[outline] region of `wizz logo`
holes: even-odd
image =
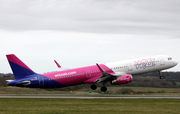
[[[136,66],[136,69],[143,69],[141,68],[146,69],[148,67],[152,67],[156,65],[155,62],[155,58],[146,58],[148,59],[137,60],[139,61],[134,61],[134,65]]]

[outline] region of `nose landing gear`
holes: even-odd
[[[165,77],[161,76],[158,78],[162,79]]]
[[[158,78],[163,79],[165,78],[163,77],[161,71],[158,71],[160,77]]]

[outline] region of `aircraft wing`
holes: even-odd
[[[113,73],[114,74],[108,73],[100,66],[100,65],[96,63],[97,67],[98,67],[102,74],[103,75],[94,82],[95,83],[106,82],[110,80],[115,79],[120,76],[126,75],[126,73],[124,72],[116,72],[115,74]]]

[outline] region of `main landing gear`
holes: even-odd
[[[91,84],[91,89],[94,90],[98,89],[97,88],[97,86],[93,84],[92,86]]]
[[[158,78],[163,79],[165,78],[163,77],[161,71],[158,71],[160,77]]]
[[[106,92],[107,90],[106,86],[103,85],[101,88],[102,93],[103,92]],[[91,89],[94,90],[98,89],[97,88],[97,87],[94,83],[92,86],[91,84]]]
[[[101,89],[102,92],[106,92],[107,90],[106,86],[102,86]]]

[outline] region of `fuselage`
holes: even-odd
[[[170,57],[171,56],[163,55],[155,55],[157,56],[152,56],[140,58],[129,60],[116,62],[104,64],[107,66],[112,69],[113,69],[114,72],[121,72],[127,74],[133,74],[131,75],[137,74],[141,74],[150,72],[159,71],[171,68],[177,65],[178,62]]]
[[[92,66],[83,67],[79,68],[71,69],[55,72],[43,74],[36,74],[38,73],[28,76],[24,77],[24,78],[12,81],[9,82],[8,85],[13,86],[27,87],[38,88],[50,88],[71,86],[81,84],[89,83],[93,83],[103,75],[96,65],[92,65]],[[176,66],[178,62],[170,57],[171,56],[161,55],[155,55],[157,56],[153,56],[140,58],[129,60],[114,62],[110,63],[100,64],[101,67],[108,73],[114,75],[122,76],[128,74],[134,75],[137,74],[141,74],[151,72],[164,70],[172,67]]]

